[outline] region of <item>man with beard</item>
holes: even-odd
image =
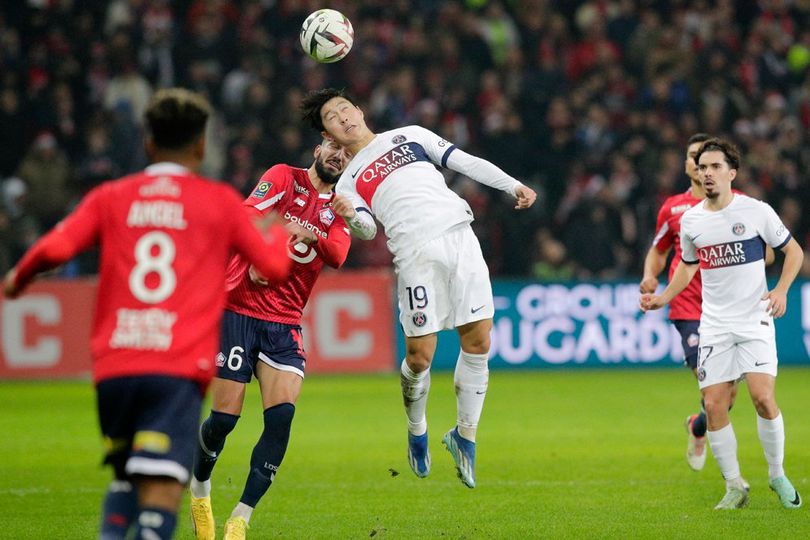
[[[302,312],[324,263],[338,269],[345,261],[350,245],[350,232],[344,221],[332,210],[333,188],[348,162],[345,148],[325,138],[314,150],[315,161],[307,170],[280,164],[268,169],[244,204],[251,213],[275,213],[283,219],[291,236],[288,253],[294,264],[288,278],[270,288],[264,278],[241,256],[234,256],[229,266],[227,278],[228,298],[222,324],[220,351],[216,359],[218,373],[212,384],[212,407],[209,417],[201,424],[190,489],[193,526],[198,539],[215,539],[215,527],[211,505],[211,474],[229,433],[234,429],[242,409],[247,383],[255,376],[261,388],[264,428],[252,453],[249,473],[241,498],[225,525],[224,539],[244,538],[252,511],[271,484],[286,452],[296,401],[299,396],[305,369],[305,355],[300,323]]]

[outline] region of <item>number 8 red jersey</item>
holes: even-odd
[[[242,210],[240,196],[229,186],[203,178],[176,164],[162,163],[148,167],[144,172],[103,184],[90,192],[74,212],[35,245],[18,266],[17,283],[20,288],[37,272],[62,263],[95,244],[100,246],[99,288],[91,343],[94,360],[94,380],[133,375],[166,375],[193,379],[207,385],[214,373],[214,358],[218,346],[219,324],[225,300],[225,270],[232,249],[244,255],[266,276],[274,281],[285,277],[291,264],[286,254],[287,233],[277,225],[262,237]]]

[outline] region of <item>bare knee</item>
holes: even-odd
[[[405,359],[408,366],[414,373],[420,373],[428,369],[431,364],[433,355],[431,351],[427,350],[423,347],[406,347],[406,357]]]
[[[773,419],[777,417],[779,413],[779,410],[774,397],[772,393],[764,393],[757,395],[752,395],[752,402],[759,416],[766,419]]]
[[[489,352],[491,345],[490,335],[492,327],[492,320],[481,320],[458,328],[458,332],[460,337],[461,347],[463,351],[471,354],[486,354]]]

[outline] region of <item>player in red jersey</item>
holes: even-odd
[[[344,148],[332,141],[324,139],[314,150],[315,161],[307,170],[279,164],[266,171],[244,204],[249,213],[258,215],[273,211],[283,217],[293,238],[288,252],[294,264],[290,276],[281,283],[268,288],[263,278],[240,256],[232,260],[228,274],[229,293],[222,329],[220,353],[217,357],[218,373],[212,387],[212,411],[200,428],[191,487],[191,509],[196,538],[206,540],[215,538],[215,527],[211,505],[211,474],[229,433],[234,429],[242,409],[247,384],[255,375],[261,388],[264,428],[251,456],[249,473],[241,498],[225,525],[225,538],[244,538],[253,509],[270,486],[285,454],[296,404],[304,377],[305,359],[300,322],[301,314],[324,264],[338,269],[346,259],[350,245],[350,233],[344,221],[332,209],[334,185],[348,162]]]
[[[218,326],[225,302],[225,272],[232,248],[246,257],[270,280],[284,279],[291,265],[286,254],[287,232],[276,224],[262,236],[241,209],[240,198],[232,188],[194,174],[205,153],[204,130],[211,108],[201,96],[179,88],[158,91],[144,116],[149,132],[144,143],[152,164],[142,172],[100,185],[89,193],[75,211],[35,244],[5,279],[5,295],[12,298],[19,294],[37,273],[58,266],[94,244],[101,246],[100,275],[91,346],[100,424],[106,448],[105,462],[113,466],[115,477],[105,496],[100,538],[121,540],[133,528],[135,538],[171,538],[184,485],[189,479],[203,394],[213,375]]]
[[[669,197],[664,202],[658,214],[655,236],[652,245],[645,258],[643,276],[640,286],[640,293],[654,293],[658,286],[658,276],[664,268],[670,251],[674,248],[668,276],[670,280],[681,259],[680,232],[680,221],[684,212],[704,199],[706,195],[695,160],[702,143],[711,138],[709,134],[699,133],[690,137],[684,164],[686,173],[690,180],[690,187],[686,192]],[[682,345],[684,352],[684,362],[696,376],[702,297],[700,276],[698,272],[684,290],[670,302],[669,317],[681,336]],[[701,403],[700,412],[687,416],[686,427],[688,433],[687,462],[692,469],[698,471],[704,467],[706,458],[706,440],[705,436],[707,427],[705,411]],[[766,264],[770,264],[774,258],[774,252],[769,246],[766,250]],[[736,394],[736,386],[732,395],[732,405]]]

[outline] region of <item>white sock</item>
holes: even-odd
[[[783,418],[781,411],[776,418],[769,420],[761,417],[757,414],[757,426],[759,438],[762,445],[769,470],[769,478],[773,479],[784,475],[783,463],[784,461],[784,451],[785,435]]]
[[[195,498],[201,498],[210,496],[211,490],[211,483],[210,479],[203,482],[198,481],[192,474],[190,485],[191,494]]]
[[[243,517],[248,524],[251,517],[252,511],[255,509],[241,502],[239,502],[234,509],[231,514],[231,518],[239,516]]]
[[[707,434],[711,450],[728,487],[741,487],[741,475],[739,463],[737,457],[737,442],[732,425],[730,424],[716,431],[707,431]]]
[[[464,438],[474,442],[482,410],[488,384],[488,354],[471,354],[462,350],[457,361],[454,377],[454,381],[457,399],[457,423],[458,433]]]
[[[426,407],[430,384],[430,369],[417,373],[413,372],[404,359],[401,364],[401,387],[406,413],[408,417],[408,432],[414,435],[422,435],[427,431],[426,412]]]

